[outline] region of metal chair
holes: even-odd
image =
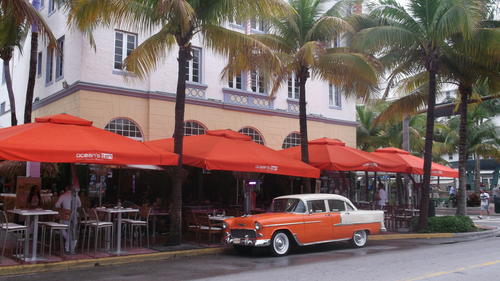
[[[111,231],[111,241],[105,241],[110,243],[112,248],[114,233],[113,223],[111,222],[104,221],[100,221],[96,210],[92,209],[89,214],[90,214],[90,222],[88,222],[88,244],[87,251],[90,252],[90,239],[92,231],[93,228],[94,232],[94,254],[96,254],[99,243],[100,236],[99,234],[101,230],[104,230]],[[108,235],[105,236],[109,237]]]
[[[212,222],[207,214],[206,214],[198,213],[200,214],[195,214],[195,218],[199,228],[198,227],[199,235],[204,234],[208,235],[208,243],[212,243],[212,236],[222,235],[222,228],[221,224],[216,224]]]
[[[16,256],[20,256],[20,248],[24,248],[24,240],[28,239],[27,234],[28,227],[24,225],[21,225],[13,223],[9,223],[7,217],[6,213],[4,211],[0,211],[0,228],[4,235],[2,247],[2,259],[5,255],[5,249],[6,245],[7,237],[9,233],[16,235],[16,250],[15,252]],[[22,236],[18,237],[19,233]]]
[[[78,232],[80,236],[80,233],[83,226],[83,239],[81,240],[82,242],[82,247],[81,251],[83,252],[84,250],[86,235],[88,229],[90,224],[96,222],[96,221],[91,219],[89,215],[89,213],[86,208],[81,208],[80,211],[80,217],[79,215],[80,220],[78,225],[78,229],[77,234]]]
[[[54,231],[59,231],[59,240],[61,256],[64,256],[64,244],[63,231],[67,231],[70,227],[66,224],[59,223],[55,222],[40,222],[39,224],[41,227],[41,233],[42,233],[41,237],[41,241],[42,255],[44,255],[46,246],[46,233],[48,229],[49,231],[49,246],[48,244],[49,250],[48,254],[50,257],[52,250],[52,244]]]
[[[133,240],[136,233],[138,240],[138,245],[141,246],[142,244],[142,235],[141,228],[144,227],[146,228],[146,233],[147,245],[148,249],[150,245],[149,238],[150,240],[149,233],[149,221],[152,210],[152,207],[141,207],[140,212],[140,220],[134,219],[126,219],[122,220],[125,226],[125,233],[124,231],[125,242],[127,239],[127,234],[129,234],[130,247],[133,247]]]

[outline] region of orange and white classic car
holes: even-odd
[[[381,230],[385,232],[383,211],[374,211],[358,210],[349,199],[339,195],[329,194],[301,194],[277,197],[273,200],[272,211],[268,213],[238,217],[227,219],[223,223],[225,242],[234,246],[236,250],[243,250],[249,247],[270,247],[272,253],[277,256],[286,255],[290,250],[292,243],[300,246],[348,240],[356,247],[366,246],[368,234],[378,234]]]

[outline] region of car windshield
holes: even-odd
[[[282,199],[275,199],[273,202],[272,207],[272,211],[275,212],[289,212],[304,213],[305,211],[305,206],[303,202],[299,199],[286,198]]]

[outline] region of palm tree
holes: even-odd
[[[11,126],[17,125],[16,110],[15,98],[12,83],[12,78],[10,72],[10,61],[13,55],[14,49],[18,48],[21,52],[22,48],[22,41],[26,38],[28,26],[23,23],[18,23],[15,17],[11,16],[9,9],[0,11],[2,12],[0,19],[0,57],[3,61],[3,73],[6,83],[10,105],[11,117]]]
[[[369,107],[363,106],[356,106],[357,120],[359,124],[357,128],[356,133],[357,145],[359,149],[366,151],[373,151],[381,146],[380,136],[383,128],[374,121],[379,113]]]
[[[353,31],[352,25],[340,17],[346,14],[346,8],[354,1],[339,1],[324,12],[323,8],[326,1],[320,0],[291,0],[290,4],[293,10],[292,14],[286,17],[272,19],[269,24],[269,34],[252,35],[275,52],[276,56],[280,58],[281,65],[270,64],[258,53],[248,49],[246,53],[232,53],[225,73],[239,73],[246,70],[258,70],[267,73],[272,85],[271,97],[275,95],[281,86],[294,78],[299,87],[299,121],[301,141],[301,161],[309,163],[306,100],[306,85],[309,78],[315,78],[327,81],[339,88],[347,96],[356,96],[365,98],[375,91],[378,84],[377,69],[378,65],[375,59],[361,53],[352,52],[348,47],[339,47],[334,43],[343,33]]]
[[[220,54],[226,55],[237,50],[248,49],[266,53],[264,45],[253,39],[241,33],[224,28],[220,25],[232,19],[246,20],[256,16],[263,18],[279,15],[285,15],[288,11],[288,5],[283,0],[259,0],[245,1],[223,0],[92,0],[75,1],[66,0],[65,4],[69,13],[69,22],[90,36],[93,43],[91,31],[97,26],[128,25],[147,32],[155,32],[135,49],[125,60],[125,68],[143,78],[159,64],[165,58],[167,51],[175,46],[178,46],[178,73],[175,108],[174,150],[179,156],[179,161],[174,170],[170,210],[171,219],[169,243],[180,244],[182,219],[181,215],[182,205],[182,160],[186,81],[186,65],[192,58],[192,52],[191,41],[195,35],[202,34],[205,45]],[[276,64],[278,60],[271,55],[267,58],[269,63]]]
[[[476,161],[475,176],[475,189],[479,187],[480,180],[479,159],[490,157],[496,159],[500,159],[500,137],[497,130],[494,125],[493,118],[500,113],[499,105],[497,100],[491,100],[476,106],[467,116],[467,125],[466,144],[465,148],[466,158],[470,155],[474,155]],[[447,130],[446,133],[447,137],[445,142],[448,148],[448,153],[456,153],[461,149],[460,145],[462,140],[458,133],[462,124],[462,116],[458,117],[453,117],[446,121],[446,126]]]
[[[473,89],[485,91],[489,94],[493,91],[500,89],[500,55],[498,51],[497,43],[500,38],[500,34],[496,29],[481,27],[475,29],[470,39],[466,40],[460,36],[455,36],[450,42],[450,46],[444,49],[441,61],[441,75],[438,80],[438,89],[440,84],[452,83],[458,86],[460,98],[459,112],[461,117],[458,146],[459,162],[459,193],[457,209],[457,215],[466,215],[466,176],[465,165],[467,157],[466,153],[467,139],[467,106],[473,96]],[[406,95],[393,103],[378,117],[382,120],[398,118],[402,113],[409,114],[414,114],[420,105],[425,105],[428,95],[428,80],[424,73],[418,73],[413,76],[407,77],[399,81],[398,91]],[[480,99],[481,95],[476,94],[474,99]],[[488,25],[495,23],[489,20]]]
[[[16,108],[12,83],[12,79],[10,73],[9,64],[15,48],[22,50],[22,43],[25,39],[30,26],[35,26],[42,34],[42,39],[48,39],[50,48],[55,45],[55,39],[47,24],[43,18],[33,6],[26,0],[0,0],[0,31],[1,57],[3,61],[4,74],[6,81],[11,111],[11,125],[17,125]],[[34,73],[36,69],[36,55],[37,43],[34,47],[34,42],[38,42],[38,33],[32,33],[32,51],[30,62],[33,66],[29,66],[33,68],[33,79],[29,78],[27,98],[30,97],[29,102],[29,120],[31,120],[31,107],[33,95],[34,81]],[[31,78],[31,68],[30,70],[30,78]],[[25,101],[28,103],[28,99]]]
[[[459,34],[468,40],[472,30],[476,25],[481,16],[480,9],[480,1],[472,0],[452,0],[448,1],[434,0],[412,0],[406,8],[399,4],[394,0],[380,0],[378,6],[371,12],[373,16],[381,19],[381,25],[360,31],[355,39],[356,46],[364,50],[370,50],[388,58],[392,58],[390,67],[392,71],[391,77],[404,76],[424,72],[428,78],[427,114],[424,155],[424,174],[422,186],[421,209],[418,228],[423,230],[427,225],[429,194],[430,176],[432,157],[432,150],[434,131],[434,112],[437,84],[437,76],[441,71],[440,67],[443,50],[448,46],[450,38]]]

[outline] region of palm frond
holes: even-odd
[[[176,42],[170,25],[165,25],[160,31],[148,38],[143,42],[128,55],[124,62],[124,67],[125,69],[134,73],[140,78],[145,78],[146,75],[156,68],[158,64],[162,62],[166,56],[167,52],[174,46]]]
[[[351,32],[355,32],[348,22],[340,18],[329,16],[323,16],[319,20],[315,22],[311,29],[307,33],[305,39],[308,41],[332,41],[335,37],[339,36],[343,33],[348,32],[353,33]]]

